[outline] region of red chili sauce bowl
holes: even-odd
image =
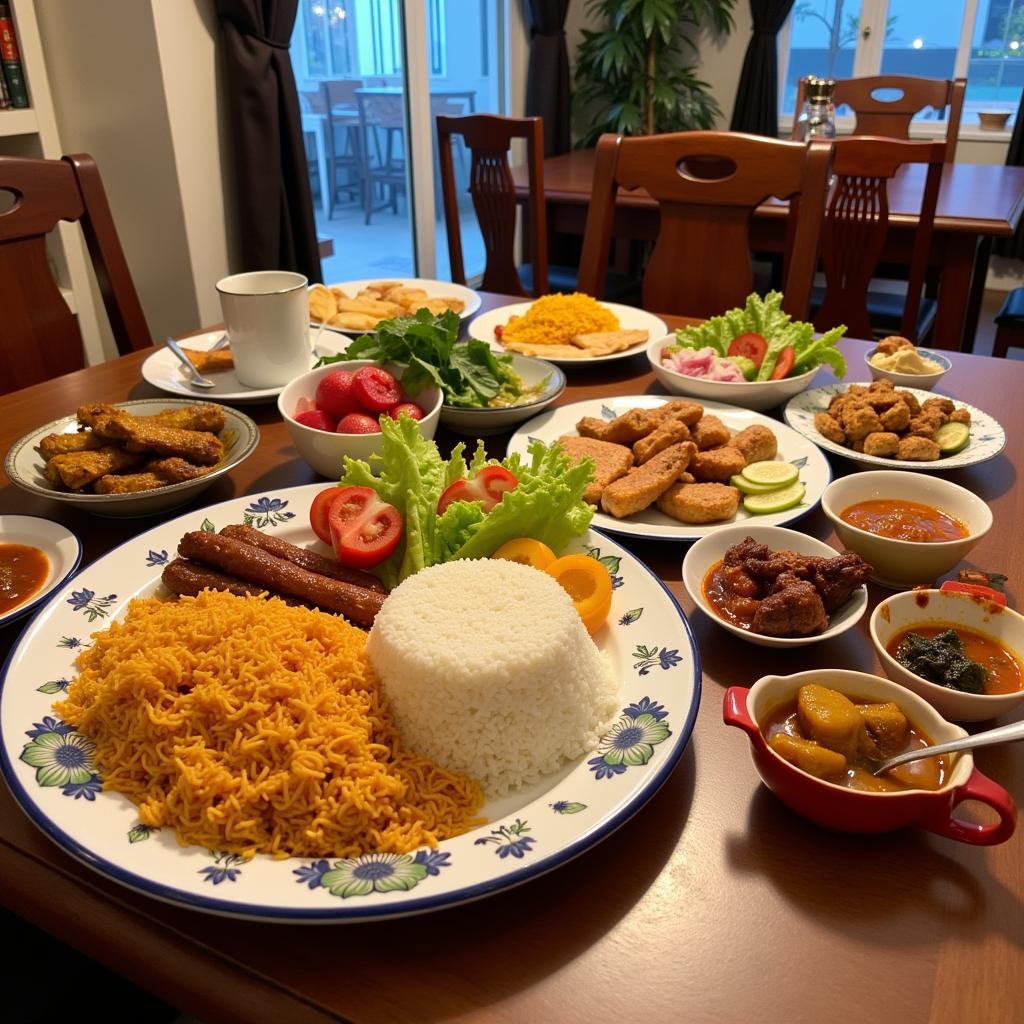
[[[977,845],[993,845],[1007,841],[1014,832],[1017,812],[1013,799],[1006,790],[975,768],[970,751],[954,754],[948,781],[936,791],[910,790],[899,792],[867,792],[850,789],[812,776],[779,756],[766,742],[759,725],[773,709],[794,699],[800,686],[814,682],[853,697],[898,704],[913,724],[936,744],[963,737],[967,732],[943,719],[926,701],[907,689],[881,677],[849,670],[814,670],[788,676],[764,676],[750,688],[730,687],[724,697],[723,717],[726,724],[740,728],[748,734],[753,762],[763,782],[791,809],[811,820],[833,830],[855,833],[883,833],[914,824],[951,839]],[[978,824],[955,817],[956,807],[965,800],[979,800],[994,809],[1000,820],[994,824]]]

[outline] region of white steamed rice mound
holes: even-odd
[[[587,633],[566,591],[549,575],[528,566],[504,560],[461,560],[430,567],[406,579],[386,600],[370,631],[366,651],[390,702],[404,746],[450,769],[474,776],[491,797],[534,782],[595,747],[616,712],[618,682],[609,663]]]

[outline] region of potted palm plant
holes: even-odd
[[[583,40],[577,49],[575,107],[581,131],[579,146],[592,147],[603,132],[634,135],[712,127],[719,110],[706,82],[697,77],[693,60],[697,51],[697,34],[705,24],[721,35],[733,29],[732,9],[736,0],[587,0],[588,14],[601,22],[601,28],[583,30]]]

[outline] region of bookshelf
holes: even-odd
[[[0,156],[58,159],[63,155],[33,0],[6,0],[11,9],[31,106],[27,108],[0,110]],[[56,272],[58,287],[78,321],[87,365],[103,361],[116,353],[104,319],[101,326],[99,311],[102,305],[92,279],[91,263],[78,225],[61,223],[48,240],[49,255]]]

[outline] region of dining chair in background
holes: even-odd
[[[912,119],[924,109],[931,108],[940,112],[947,109],[945,162],[953,163],[965,96],[966,80],[962,78],[952,80],[894,75],[879,75],[836,80],[833,97],[835,107],[848,106],[856,117],[853,134],[908,140]],[[800,79],[797,86],[796,113],[802,111],[804,100],[804,81]],[[797,139],[798,123],[794,116],[792,137]]]
[[[364,164],[361,148],[362,138],[356,92],[363,84],[361,79],[324,80],[321,84],[321,98],[318,106],[327,118],[325,139],[328,185],[328,209],[325,213],[330,220],[340,193],[351,201],[365,203],[364,192],[366,184],[363,178]]]
[[[118,352],[123,355],[152,345],[151,337],[120,242],[96,163],[89,155],[77,154],[54,160],[0,157],[0,192],[13,194],[13,203],[0,211],[0,393],[5,393],[84,367],[82,338],[78,324],[57,287],[47,259],[46,237],[61,221],[80,222]]]
[[[373,213],[390,208],[393,213],[398,213],[398,199],[406,190],[405,152],[403,139],[405,123],[403,95],[400,90],[383,87],[378,91],[368,88],[357,89],[355,93],[358,111],[359,141],[363,183],[364,221],[369,226]],[[382,198],[377,202],[378,187]]]
[[[813,320],[818,331],[843,323],[853,337],[870,338],[873,333],[898,333],[916,343],[929,329],[935,318],[936,303],[923,295],[946,146],[942,142],[908,141],[866,136],[851,136],[834,141],[832,169],[836,180],[829,198],[823,227],[821,253],[825,279],[824,290],[815,290]],[[888,184],[901,167],[918,163],[926,167],[922,200],[915,232],[905,294],[880,297],[869,288],[884,249],[889,223]],[[886,303],[903,302],[899,317],[880,319],[873,311]]]
[[[642,302],[644,309],[694,317],[708,317],[742,304],[755,287],[750,246],[750,223],[755,208],[771,197],[790,200],[784,280],[784,309],[795,317],[807,320],[827,188],[831,142],[816,139],[806,144],[731,132],[698,131],[629,138],[607,134],[598,141],[591,199],[586,222],[579,276],[579,289],[599,298],[605,296],[605,281],[617,190],[642,188],[659,203],[660,219],[658,235],[643,277]]]

